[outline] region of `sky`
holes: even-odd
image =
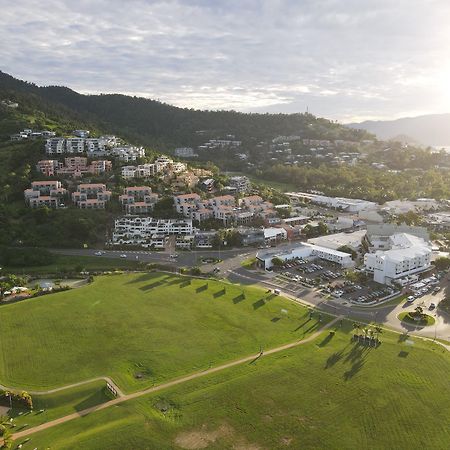
[[[249,112],[303,112],[307,109],[315,115],[346,122],[374,119],[388,119],[425,114],[450,112],[450,0],[183,0],[163,1],[139,0],[0,0],[0,70],[39,85],[63,85],[83,93],[122,93],[156,99],[179,106],[204,109],[231,109]]]

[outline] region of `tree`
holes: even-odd
[[[446,257],[438,257],[434,262],[435,267],[439,270],[446,270],[450,268],[450,258]]]
[[[274,266],[277,267],[281,267],[284,263],[284,262],[281,258],[277,257],[273,257],[271,261]]]
[[[340,246],[337,250],[342,252],[350,254],[352,258],[352,260],[355,260],[357,257],[357,252],[347,245]]]

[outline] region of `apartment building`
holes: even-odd
[[[109,152],[110,155],[115,157],[121,161],[128,162],[136,161],[141,158],[145,157],[145,150],[143,147],[127,146],[121,146],[119,147],[113,147]]]
[[[152,193],[152,189],[147,186],[135,186],[125,188],[123,194],[119,196],[119,201],[123,207],[126,213],[131,215],[136,214],[146,214],[150,213],[153,209],[155,204],[158,200],[158,194]]]
[[[116,219],[111,242],[114,245],[140,245],[146,247],[162,248],[165,244],[168,237],[172,235],[179,236],[188,236],[193,235],[196,230],[193,226],[192,220],[166,219],[156,219],[149,217],[124,216],[120,218]]]
[[[373,276],[374,281],[383,284],[391,284],[397,280],[406,276],[427,270],[431,264],[431,255],[432,251],[429,243],[420,237],[405,233],[400,233],[389,236],[387,245],[390,249],[382,250],[377,250],[372,253],[366,253],[364,256],[364,262],[365,270]]]
[[[155,176],[158,172],[158,168],[156,164],[152,163],[141,164],[143,165],[133,166],[126,166],[122,167],[121,172],[122,177],[126,179],[137,178],[146,178]]]
[[[195,153],[193,148],[188,147],[184,147],[182,148],[177,148],[174,150],[174,154],[176,157],[187,158],[191,158],[199,156]]]
[[[57,137],[53,138],[47,139],[45,146],[45,150],[47,154],[61,154],[65,153],[66,145],[66,141],[64,138]]]
[[[76,154],[80,154],[85,152],[85,140],[82,138],[75,137],[71,138],[67,138],[65,141],[65,152],[67,153]]]
[[[106,185],[102,184],[79,184],[76,191],[72,193],[72,199],[73,203],[77,205],[81,209],[104,209],[107,203],[111,197],[111,191],[107,191]]]
[[[86,151],[88,155],[96,155],[94,156],[104,155],[107,153],[106,142],[106,140],[100,137],[101,138],[88,138],[84,140],[84,144]]]
[[[46,177],[52,177],[56,175],[56,172],[60,165],[59,161],[55,160],[42,160],[38,162],[36,166],[36,170]]]
[[[56,175],[63,176],[80,177],[87,174],[99,175],[112,170],[112,162],[108,160],[95,160],[88,164],[88,159],[85,157],[76,156],[65,158],[64,164],[54,160],[42,160],[38,162],[36,167],[39,172],[46,176],[52,176]]]
[[[172,188],[181,190],[186,188],[190,189],[194,187],[198,184],[199,180],[199,179],[193,172],[189,171],[182,173],[175,178],[171,183]]]
[[[63,196],[67,194],[67,190],[63,188],[61,182],[57,181],[35,181],[31,183],[31,188],[25,190],[24,192],[25,202],[32,208],[36,208],[42,206],[46,206],[52,208],[58,208],[62,205],[61,201]]]
[[[352,259],[350,254],[331,249],[326,248],[311,244],[305,243],[301,243],[303,244],[291,246],[281,251],[277,249],[258,252],[256,256],[257,264],[264,269],[270,269],[273,265],[273,259],[276,258],[286,261],[292,260],[298,258],[314,260],[312,259],[321,259],[333,262],[344,268],[349,268],[354,267],[355,263]]]
[[[229,179],[229,186],[235,189],[236,189],[237,193],[245,193],[249,191],[251,186],[250,180],[245,176],[234,176]]]

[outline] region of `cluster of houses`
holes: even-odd
[[[123,145],[119,139],[112,135],[107,136],[101,136],[97,138],[81,137],[78,136],[65,138],[63,137],[54,137],[46,140],[45,150],[48,155],[79,154],[85,154],[90,157],[96,157],[110,156],[121,161],[128,162],[136,161],[145,156],[145,148],[128,145]]]
[[[229,139],[211,139],[198,147],[199,150],[214,150],[233,149],[237,149],[241,147],[242,143],[240,140],[236,140],[233,135],[226,136]]]
[[[141,178],[146,178],[153,177],[160,174],[163,174],[170,177],[171,176],[179,174],[187,170],[186,164],[179,162],[175,162],[170,158],[166,156],[160,156],[152,163],[148,163],[134,166],[123,166],[121,169],[121,174],[124,179]]]
[[[11,142],[12,141],[19,141],[31,139],[46,138],[50,138],[56,135],[56,133],[52,131],[46,130],[39,130],[25,129],[17,133],[10,135]]]
[[[214,197],[204,200],[196,193],[178,195],[174,197],[174,203],[177,212],[187,218],[200,222],[209,219],[215,219],[222,222],[224,226],[249,224],[254,218],[260,218],[264,220],[277,215],[272,203],[264,201],[260,196],[255,195],[242,198],[237,201],[233,195],[224,195]]]
[[[66,176],[75,178],[90,174],[93,175],[100,175],[112,170],[112,162],[109,160],[94,160],[89,163],[86,157],[74,156],[64,158],[64,163],[57,160],[42,160],[38,161],[36,168],[38,172],[47,177],[58,176]]]

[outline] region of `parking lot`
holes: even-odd
[[[339,266],[331,262],[320,260],[310,261],[299,259],[289,261],[282,267],[276,270],[276,280],[282,287],[291,291],[296,292],[307,289],[311,290],[315,288],[319,291],[324,298],[340,298],[356,304],[366,304],[370,305],[375,304],[386,297],[394,294],[396,289],[386,286],[382,286],[369,280],[359,283],[352,282],[346,278],[344,270]]]

